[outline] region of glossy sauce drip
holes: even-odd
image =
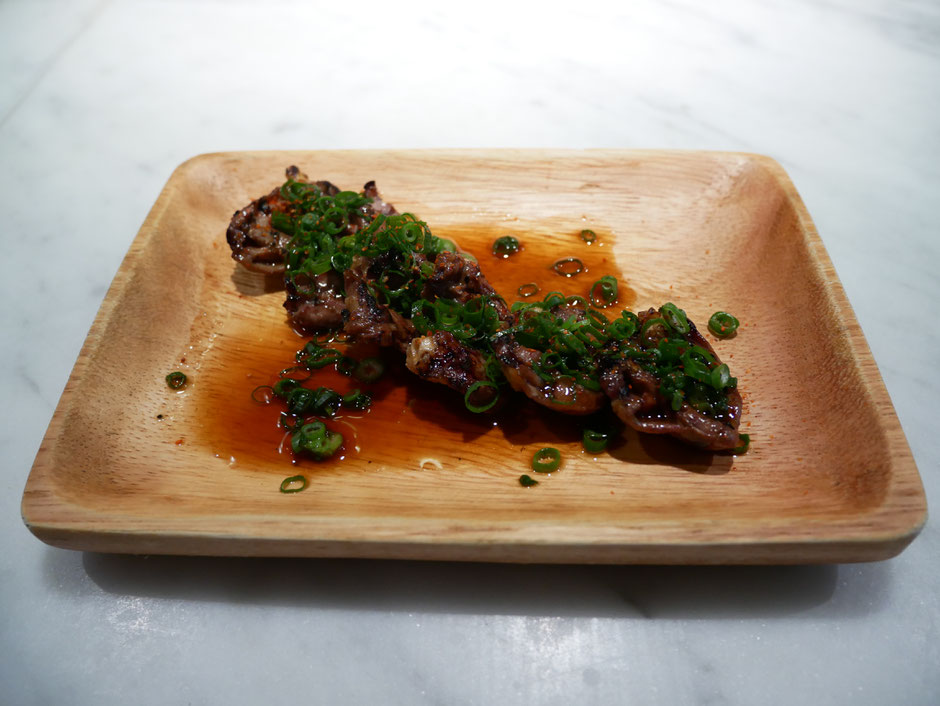
[[[467,410],[460,394],[443,386],[421,380],[404,368],[403,356],[393,349],[379,352],[387,365],[383,378],[369,385],[338,373],[332,365],[312,372],[303,385],[310,388],[325,386],[345,394],[357,388],[371,395],[374,403],[368,411],[342,411],[333,419],[324,420],[327,427],[344,435],[344,446],[331,458],[321,463],[292,455],[289,432],[278,423],[286,405],[276,398],[265,404],[252,400],[252,393],[258,386],[275,384],[281,371],[295,365],[295,354],[306,343],[282,319],[261,330],[249,321],[228,323],[229,328],[210,351],[191,390],[194,413],[187,426],[200,443],[238,468],[273,470],[286,476],[299,472],[314,474],[338,472],[352,465],[367,468],[371,463],[381,464],[391,448],[396,458],[410,456],[414,468],[427,462],[420,439],[434,437],[441,443],[466,446],[467,459],[472,459],[472,441],[486,434],[505,438],[507,451],[530,445],[568,447],[580,444],[581,419],[552,412],[505,388],[500,404],[491,413],[475,414]],[[464,250],[476,256],[484,274],[509,303],[526,298],[516,293],[521,284],[535,283],[540,291],[527,300],[539,300],[551,291],[588,298],[591,286],[604,274],[619,278],[619,298],[608,311],[610,318],[633,304],[635,294],[624,279],[600,230],[594,244],[584,243],[577,229],[546,235],[534,235],[502,228],[440,228],[436,234],[454,240]],[[519,238],[521,250],[506,258],[492,254],[493,240],[506,234]],[[573,277],[559,276],[551,267],[557,260],[577,256],[584,265],[584,271]],[[358,359],[378,352],[339,345],[334,346]]]

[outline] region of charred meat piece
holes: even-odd
[[[398,213],[392,205],[385,202],[380,196],[374,180],[371,180],[364,185],[363,190],[363,195],[371,200],[367,207],[368,211],[367,215],[370,216],[370,222],[376,215],[394,215]],[[356,229],[363,227],[364,223],[358,223]]]
[[[364,256],[355,256],[352,261],[352,265],[344,271],[345,295],[344,332],[353,341],[376,344],[385,347],[403,348],[415,335],[414,327],[404,316],[387,305],[379,303],[376,290],[373,283],[381,279],[385,270],[383,266],[389,264],[389,258],[381,257],[374,261]]]
[[[445,385],[465,395],[465,403],[473,409],[488,408],[498,396],[498,387],[494,379],[499,373],[490,348],[489,333],[507,325],[512,318],[505,303],[483,276],[477,264],[466,256],[447,250],[439,239],[423,241],[420,250],[404,244],[400,236],[412,222],[405,220],[383,222],[381,231],[373,234],[376,241],[384,239],[394,244],[386,249],[365,242],[355,248],[368,254],[355,255],[344,272],[346,296],[345,332],[351,340],[393,347],[404,353],[406,368],[427,381]],[[416,237],[412,229],[408,237]]]
[[[343,285],[343,278],[335,272],[331,271],[307,279],[304,289],[300,291],[296,282],[288,278],[285,282],[287,297],[283,306],[287,310],[289,319],[295,328],[301,331],[318,331],[341,328],[344,322],[345,299]]]
[[[396,214],[395,208],[380,198],[374,180],[366,183],[360,195],[344,192],[328,181],[311,182],[295,165],[286,170],[287,183],[234,213],[226,236],[234,259],[250,270],[270,275],[284,274],[287,296],[284,305],[293,326],[304,333],[342,327],[345,297],[343,276],[329,268],[304,269],[303,262],[290,262],[289,249],[304,255],[294,260],[303,260],[313,251],[326,251],[341,237],[358,232],[379,215]]]
[[[690,320],[685,319],[688,331],[680,333],[666,323],[662,310],[650,309],[639,314],[637,332],[631,340],[606,351],[607,358],[600,376],[602,388],[611,401],[614,413],[631,428],[644,433],[671,435],[693,445],[712,451],[732,450],[743,445],[738,429],[743,401],[732,378],[726,379],[727,367],[721,364],[710,345]],[[676,353],[678,357],[670,367],[668,358]]]
[[[550,300],[545,307],[520,310],[514,327],[497,336],[494,347],[504,375],[512,388],[524,394],[536,403],[559,412],[572,415],[585,415],[594,413],[605,405],[607,399],[590,373],[586,375],[581,372],[585,365],[593,365],[586,350],[572,350],[565,356],[560,351],[583,343],[566,344],[566,337],[588,322],[585,308],[561,301],[553,305]]]
[[[253,201],[247,206],[235,212],[226,233],[227,241],[232,251],[232,257],[249,270],[266,274],[282,274],[285,270],[285,251],[292,236],[273,227],[271,222],[273,213],[291,214],[295,206],[282,193],[282,187],[277,187],[268,194]],[[310,179],[295,166],[286,169],[286,176],[289,181],[308,184]],[[320,181],[315,184],[324,194],[335,195],[340,190],[328,181]]]
[[[473,349],[459,341],[450,331],[434,331],[422,336],[413,338],[405,347],[405,365],[411,372],[428,381],[445,385],[456,391],[467,394],[476,383],[489,383],[490,379],[485,356],[481,351]],[[494,384],[480,384],[470,394],[469,403],[476,407],[488,407],[498,396],[498,387]]]
[[[441,299],[448,300],[464,305],[475,299],[483,298],[494,308],[500,320],[511,326],[513,318],[504,300],[490,284],[481,271],[478,264],[464,255],[450,251],[442,251],[436,255],[433,261],[433,270],[424,283],[423,296],[430,300]]]

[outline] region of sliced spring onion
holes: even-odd
[[[610,434],[603,431],[591,429],[583,429],[582,442],[584,449],[590,453],[598,453],[604,450],[608,445],[610,438]]]
[[[590,292],[590,298],[592,305],[602,308],[606,308],[612,305],[616,301],[618,294],[618,282],[613,276],[607,275],[602,277],[592,285]]]
[[[585,271],[585,267],[583,263],[579,258],[573,257],[569,257],[560,259],[553,264],[552,268],[555,273],[565,277],[573,277]]]
[[[187,376],[180,371],[175,371],[165,376],[166,384],[172,389],[176,390],[180,389],[186,385],[188,380]]]
[[[322,347],[312,342],[308,342],[302,350],[297,353],[297,361],[307,368],[313,369],[317,369],[325,367],[336,362],[342,358],[342,354],[337,350],[332,348]]]
[[[519,478],[519,483],[524,487],[532,487],[538,485],[540,482],[536,480],[526,474],[522,474]]]
[[[343,402],[343,397],[333,389],[325,387],[319,387],[313,392],[312,407],[307,411],[317,416],[331,417],[335,416]]]
[[[252,400],[260,404],[268,404],[272,401],[272,397],[275,396],[274,387],[267,385],[261,385],[252,390],[251,395]]]
[[[356,389],[342,397],[342,406],[361,411],[367,409],[371,406],[372,402],[371,396]]]
[[[561,462],[561,453],[557,448],[551,447],[544,447],[535,453],[531,462],[531,467],[533,471],[540,473],[549,473],[558,469]]]
[[[659,317],[651,317],[644,323],[641,329],[641,336],[645,337],[649,330],[654,326],[659,325],[665,327],[667,326],[666,322],[663,318]]]
[[[352,373],[355,378],[361,382],[368,383],[376,382],[383,374],[385,370],[385,364],[380,358],[372,357],[368,357],[359,361]]]
[[[579,295],[569,295],[565,301],[566,305],[573,306],[588,307],[588,301],[583,297]]]
[[[716,336],[720,338],[725,338],[733,336],[740,324],[739,320],[731,314],[721,311],[717,311],[711,316],[708,323],[709,330]]]
[[[749,449],[750,442],[750,438],[749,434],[741,433],[739,437],[742,443],[739,446],[732,449],[732,453],[738,454],[742,454],[746,453]]]
[[[613,338],[623,340],[630,338],[636,331],[636,326],[634,322],[623,318],[619,318],[610,323],[607,328],[608,334]]]
[[[736,386],[737,380],[730,376],[730,370],[728,364],[721,364],[711,371],[709,382],[716,390],[721,391],[726,388]]]
[[[710,385],[712,381],[712,375],[709,370],[708,365],[692,355],[692,351],[686,351],[680,358],[684,375],[693,379]]]
[[[295,227],[291,218],[284,213],[279,211],[274,211],[271,215],[271,226],[275,229],[289,235],[293,235],[295,231]]]
[[[301,386],[301,382],[295,378],[285,377],[277,381],[272,388],[275,395],[279,397],[286,398],[292,390]]]
[[[332,455],[339,449],[343,442],[342,434],[327,429],[322,422],[316,421],[304,425],[292,433],[291,446],[295,454],[305,453],[317,460],[322,460]]]
[[[685,312],[672,303],[666,303],[660,309],[660,313],[672,329],[681,334],[688,334],[691,329]]]
[[[314,391],[300,386],[296,386],[289,391],[286,397],[287,408],[289,413],[295,415],[303,415],[311,411],[314,405],[315,397]]]
[[[311,378],[313,374],[311,370],[303,366],[293,366],[281,370],[279,374],[281,378],[290,378],[299,383],[301,383]]]
[[[586,243],[591,244],[595,242],[597,237],[595,232],[590,229],[585,229],[581,231],[580,236]]]
[[[280,492],[285,493],[295,493],[304,490],[308,484],[306,477],[301,475],[296,475],[284,479],[280,485]]]
[[[605,330],[610,323],[603,313],[593,308],[587,307],[585,310],[585,315],[594,327],[600,330]]]
[[[477,413],[485,412],[493,407],[499,399],[499,391],[496,384],[488,381],[477,381],[470,386],[467,390],[464,397],[464,402],[467,409],[472,412]],[[481,405],[478,405],[471,401],[476,391],[484,388],[490,388],[495,391],[492,398]]]
[[[518,239],[512,236],[507,235],[496,239],[492,246],[492,253],[498,257],[507,258],[520,250],[520,243]]]
[[[352,375],[358,363],[357,360],[349,356],[344,355],[340,359],[336,361],[335,367],[336,371],[343,375],[349,376]]]

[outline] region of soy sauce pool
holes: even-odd
[[[542,298],[551,291],[558,291],[567,296],[575,295],[589,298],[592,285],[603,276],[610,275],[618,279],[618,297],[608,308],[618,310],[634,306],[637,294],[630,286],[629,279],[618,265],[613,252],[613,237],[601,229],[593,229],[597,238],[589,244],[580,235],[582,229],[577,227],[562,227],[552,230],[541,228],[537,230],[502,226],[483,227],[477,226],[454,226],[437,229],[435,234],[452,240],[478,259],[481,270],[493,286],[510,304],[516,300],[534,301]],[[509,235],[519,240],[520,250],[506,257],[492,253],[492,245],[497,239]],[[582,266],[577,274],[566,276],[556,271],[555,264],[562,260],[579,260]],[[535,291],[525,296],[532,288],[528,286],[535,284]]]

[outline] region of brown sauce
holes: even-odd
[[[439,229],[436,234],[453,240],[478,259],[481,269],[495,289],[501,293],[510,304],[517,300],[535,300],[543,298],[549,291],[559,291],[565,295],[579,295],[588,299],[592,285],[604,275],[617,277],[619,286],[618,299],[610,306],[611,312],[634,306],[636,294],[616,262],[612,247],[612,238],[598,230],[595,242],[588,244],[580,236],[580,230],[568,229],[551,232],[527,232],[501,226],[482,228],[475,226]],[[507,257],[492,254],[492,242],[503,235],[512,235],[520,241],[521,251]],[[567,258],[578,258],[585,266],[580,273],[570,277],[559,275],[553,269],[554,263]],[[518,294],[519,286],[533,282],[539,287],[539,292],[528,298]]]
[[[285,405],[277,398],[267,404],[252,400],[252,391],[262,385],[272,385],[279,379],[279,371],[294,365],[294,356],[306,341],[289,328],[276,294],[271,294],[271,326],[259,327],[255,320],[228,321],[224,332],[207,353],[191,386],[192,416],[187,425],[193,436],[216,456],[241,469],[274,469],[286,476],[301,473],[333,473],[381,462],[393,448],[395,459],[410,456],[414,468],[423,462],[421,439],[435,437],[436,443],[454,447],[466,445],[468,458],[472,458],[472,441],[488,434],[503,438],[508,450],[529,446],[557,446],[564,452],[580,447],[582,419],[556,413],[537,405],[507,387],[500,404],[491,413],[474,414],[466,410],[461,396],[448,388],[421,380],[406,370],[400,353],[335,346],[357,358],[379,354],[387,363],[385,375],[375,384],[365,384],[336,372],[333,365],[313,372],[305,387],[326,386],[344,394],[358,387],[374,397],[370,410],[342,412],[326,425],[344,436],[344,448],[323,463],[293,457],[288,432],[278,424]],[[524,233],[503,227],[485,228],[436,229],[438,236],[452,239],[477,258],[485,275],[510,304],[521,297],[516,293],[521,284],[535,283],[540,291],[530,299],[540,299],[550,291],[588,297],[592,284],[605,274],[619,279],[619,296],[609,313],[633,306],[635,294],[623,276],[601,231],[593,244],[584,243],[577,230],[553,233]],[[523,249],[507,258],[491,254],[492,241],[505,234],[519,238]],[[584,271],[571,278],[554,273],[552,264],[565,257],[577,257],[584,263]]]

